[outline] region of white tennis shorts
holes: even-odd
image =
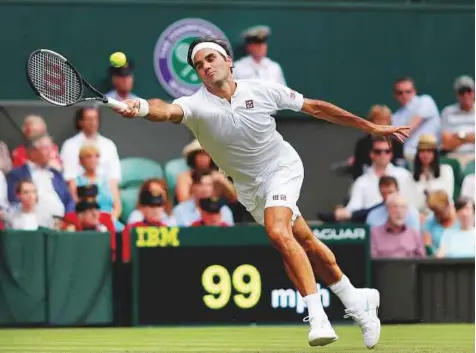
[[[258,224],[264,225],[264,210],[269,207],[282,206],[290,208],[293,212],[292,219],[292,224],[301,214],[297,206],[297,202],[299,198],[304,176],[304,168],[301,160],[298,158],[289,162],[278,163],[278,165],[265,175],[257,179],[255,183],[251,184],[235,184],[238,200],[251,214]]]

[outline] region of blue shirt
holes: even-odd
[[[381,226],[386,224],[389,216],[388,211],[385,205],[381,203],[381,205],[371,210],[367,216],[366,223],[371,227]],[[409,205],[405,220],[405,224],[408,228],[412,228],[418,232],[420,232],[421,227],[420,226],[419,217],[419,213],[416,207]]]
[[[195,200],[190,199],[180,203],[174,207],[173,211],[173,215],[175,219],[178,226],[190,226],[194,222],[200,219],[201,217],[199,209],[195,206]],[[222,207],[220,212],[222,217],[222,220],[230,225],[234,225],[233,215],[229,207],[225,205]]]
[[[459,229],[460,225],[458,220],[451,226],[449,228],[445,228],[440,224],[438,222],[433,213],[431,213],[428,217],[423,227],[423,230],[431,235],[432,240],[432,244],[435,249],[439,249],[441,240],[443,234],[446,229]]]
[[[444,257],[459,258],[475,258],[475,229],[465,230],[457,229],[451,228],[453,229],[446,229],[443,233],[441,240],[441,246],[444,246]]]
[[[118,95],[116,90],[112,90],[105,94],[108,97],[115,99],[119,101],[122,101],[122,98]],[[138,96],[131,92],[130,92],[126,99],[134,99],[139,98]]]
[[[78,176],[76,179],[77,186],[83,186],[87,185],[92,184],[96,184],[98,189],[98,193],[96,197],[96,201],[99,205],[101,211],[111,213],[113,210],[113,196],[109,186],[108,180],[105,178],[99,178],[95,183],[91,183],[87,177],[83,175],[84,176]]]
[[[440,140],[441,126],[441,121],[438,109],[433,99],[427,95],[423,95],[419,96],[416,96],[405,106],[399,108],[392,116],[392,125],[397,126],[408,126],[415,116],[422,117],[423,121],[420,125],[404,143],[404,153],[416,154],[419,137],[423,134],[430,134],[436,137],[439,142]]]

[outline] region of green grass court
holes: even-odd
[[[384,326],[380,343],[374,350],[369,351],[363,345],[359,328],[354,326],[336,326],[336,330],[341,339],[328,347],[311,348],[307,346],[307,326],[268,326],[159,328],[112,328],[76,329],[0,329],[0,353],[53,353],[57,352],[106,353],[164,353],[187,352],[269,352],[294,353],[303,352],[381,352],[404,353],[416,352],[421,353],[459,353],[474,352],[474,325],[454,324],[456,325],[398,325]]]

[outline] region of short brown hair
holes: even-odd
[[[368,119],[373,122],[374,122],[376,117],[380,115],[384,115],[386,117],[390,125],[391,120],[391,116],[392,114],[390,109],[385,105],[373,105],[370,109],[369,113],[368,114]]]
[[[390,186],[394,185],[396,188],[398,192],[399,189],[398,182],[396,178],[392,176],[388,176],[384,175],[379,180],[379,188],[381,188],[383,186]]]
[[[24,184],[30,184],[34,185],[33,181],[29,179],[23,179],[17,183],[15,187],[15,191],[17,194],[21,193]]]

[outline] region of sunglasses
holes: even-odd
[[[458,95],[463,95],[467,93],[471,93],[474,91],[470,88],[464,87],[466,88],[462,88],[457,91]]]
[[[372,151],[373,153],[378,155],[385,154],[389,154],[393,151],[390,149],[372,149]]]
[[[399,95],[407,94],[411,94],[415,91],[411,90],[396,90],[396,94]]]

